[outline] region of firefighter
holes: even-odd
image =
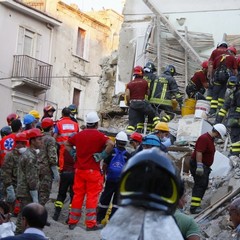
[[[11,126],[12,121],[20,118],[19,115],[16,114],[16,113],[12,113],[8,115],[6,119],[9,126]]]
[[[208,132],[203,134],[198,138],[196,142],[194,151],[192,154],[190,162],[190,170],[192,175],[194,179],[194,185],[192,191],[192,195],[190,211],[193,214],[199,214],[202,210],[201,205],[201,201],[203,197],[208,186],[210,171],[211,173],[211,165],[213,164],[215,151],[214,139],[223,138],[226,134],[226,127],[222,124],[215,124],[212,129],[212,130]]]
[[[186,88],[186,92],[188,96],[188,98],[200,99],[205,100],[204,94],[209,85],[207,77],[208,63],[208,61],[205,61],[201,63],[202,69],[194,73]]]
[[[133,156],[127,163],[121,175],[119,192],[120,190],[120,195],[119,208],[101,233],[101,239],[106,240],[110,240],[129,239],[129,235],[133,239],[143,239],[147,240],[154,239],[162,240],[169,239],[175,239],[182,240],[183,238],[173,217],[179,199],[180,179],[176,169],[171,161],[163,155],[160,150],[156,148],[146,150],[142,151]]]
[[[151,81],[154,81],[155,80],[157,76],[156,75],[156,70],[157,70],[155,66],[152,62],[148,61],[150,62],[147,62],[143,69],[144,74],[143,79],[147,80],[147,81],[149,84],[150,86]]]
[[[226,88],[227,81],[230,76],[237,75],[237,62],[236,58],[232,55],[228,54],[227,50],[227,48],[225,53],[217,56],[212,62],[212,74],[213,82],[211,106],[209,114],[211,115],[216,113],[217,109],[219,109],[223,106],[224,102],[224,98],[226,90],[227,86]]]
[[[78,113],[78,109],[76,105],[74,104],[72,104],[67,107],[69,108],[71,113],[70,116],[71,120],[74,121],[78,123],[77,118],[76,120],[75,115],[79,114]]]
[[[52,105],[47,105],[43,110],[44,114],[41,120],[42,120],[47,117],[53,118],[53,115],[56,110]]]
[[[86,129],[85,129],[71,137],[66,144],[66,147],[70,150],[72,145],[76,147],[76,155],[77,157],[75,165],[76,171],[75,169],[74,183],[73,188],[74,194],[68,221],[70,231],[75,228],[81,217],[82,207],[85,196],[86,196],[86,218],[85,222],[87,231],[92,231],[100,229],[102,226],[97,225],[96,212],[98,201],[99,194],[101,193],[103,186],[103,177],[102,172],[100,166],[100,162],[108,156],[111,152],[113,148],[114,144],[109,138],[99,131],[97,130],[98,126],[99,118],[96,112],[89,112],[86,116]]]
[[[136,132],[135,132],[131,134],[129,140],[130,145],[133,147],[134,151],[130,153],[133,157],[137,152],[141,151],[141,147],[142,139],[143,138],[141,134]]]
[[[125,93],[127,102],[129,106],[129,124],[126,131],[130,133],[136,130],[139,132],[142,132],[144,126],[145,116],[148,116],[149,119],[154,119],[155,115],[155,112],[151,105],[145,100],[145,95],[148,95],[148,83],[147,81],[143,79],[143,68],[140,66],[135,66],[133,72],[133,76],[134,76],[133,80],[129,83],[127,84]]]
[[[71,113],[69,108],[65,107],[62,111],[62,117],[57,123],[55,126],[54,131],[54,138],[56,138],[56,140],[60,147],[59,150],[59,156],[58,163],[60,171],[63,169],[64,159],[65,143],[68,139],[71,134],[76,133],[79,131],[79,127],[77,123],[71,120],[70,115]]]
[[[227,85],[231,92],[229,95],[226,99],[223,106],[219,111],[216,117],[215,123],[222,123],[225,117],[226,117],[226,126],[230,128],[230,134],[232,145],[231,143],[230,150],[230,154],[233,155],[239,155],[240,153],[240,88],[238,78],[235,76],[231,76],[228,80],[228,81]]]
[[[176,71],[175,67],[172,65],[168,65],[165,69],[164,73],[160,75],[161,76],[151,82],[150,88],[149,101],[152,105],[157,111],[160,114],[162,110],[166,111],[168,113],[173,111],[172,102],[172,100],[176,100],[179,104],[180,105],[182,105],[182,100],[183,102],[182,96],[179,91],[178,86],[175,79],[174,78]],[[162,117],[161,121],[168,122],[172,119],[174,115],[172,114],[166,114]]]

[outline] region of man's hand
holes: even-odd
[[[105,150],[100,153],[97,153],[93,154],[93,156],[96,162],[99,162],[104,159],[108,157],[108,155],[106,151]]]
[[[53,175],[53,181],[58,182],[60,177],[59,176],[59,172],[57,166],[51,166],[51,168]]]
[[[39,203],[38,196],[38,191],[37,190],[34,190],[30,191],[30,194],[32,198],[32,201],[35,203]]]
[[[7,200],[6,198],[7,202],[12,203],[16,200],[15,192],[13,186],[11,185],[6,188],[7,196]]]
[[[204,172],[203,163],[199,163],[198,161],[196,171],[196,175],[201,176],[205,173]]]

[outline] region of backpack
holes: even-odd
[[[226,59],[226,56],[224,55],[221,60],[219,65],[216,70],[214,74],[214,80],[219,83],[223,84],[227,83],[228,78],[232,75],[231,71],[228,69],[225,63]]]
[[[126,162],[124,156],[126,152],[126,150],[122,151],[114,147],[115,155],[112,159],[108,167],[107,172],[107,180],[111,180],[116,181],[120,179],[120,175],[124,166]]]

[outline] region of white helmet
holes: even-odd
[[[226,127],[224,127],[226,126],[220,123],[217,124],[213,125],[213,127],[220,135],[222,139],[225,135],[226,135],[227,131]]]
[[[123,131],[120,131],[116,136],[116,138],[115,139],[120,141],[127,142],[128,140],[127,134]]]
[[[94,123],[95,123],[99,121],[100,120],[96,112],[94,110],[93,112],[89,112],[86,116],[86,123],[91,123],[89,124]]]

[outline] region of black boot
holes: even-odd
[[[58,221],[60,215],[61,209],[62,208],[56,207],[55,210],[54,214],[52,218],[54,219],[52,220]]]

